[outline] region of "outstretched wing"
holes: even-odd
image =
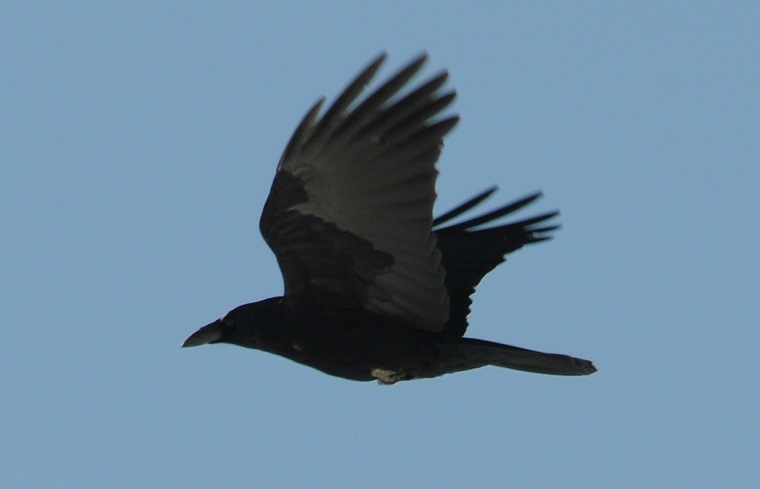
[[[444,283],[445,275],[432,226],[432,209],[435,199],[436,164],[445,136],[459,120],[456,116],[443,117],[442,112],[456,96],[453,91],[439,92],[449,74],[443,72],[413,89],[406,89],[410,80],[420,69],[428,56],[422,54],[368,96],[360,99],[361,92],[374,76],[386,56],[382,54],[365,68],[321,116],[322,100],[318,101],[305,116],[289,142],[281,159],[260,222],[260,231],[276,256],[284,278],[286,300],[323,301],[397,317],[411,326],[428,331],[440,331],[449,318],[449,297]]]
[[[480,216],[457,224],[441,227],[479,204],[497,190],[494,186],[434,220],[434,229],[438,239],[438,246],[442,253],[442,261],[447,273],[445,281],[450,297],[450,317],[442,332],[451,336],[462,336],[467,328],[467,316],[472,302],[470,298],[476,287],[485,275],[505,260],[505,256],[527,244],[535,243],[551,239],[548,233],[558,228],[558,225],[543,225],[544,222],[556,216],[559,212],[550,212],[512,223],[490,227],[483,227],[493,221],[516,211],[528,205],[540,197],[541,193],[535,193]]]

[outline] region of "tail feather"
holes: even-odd
[[[562,354],[545,353],[498,343],[469,338],[463,338],[456,343],[448,345],[446,349],[446,356],[450,356],[449,364],[456,366],[454,371],[471,369],[487,365],[492,365],[511,369],[544,374],[573,376],[588,375],[594,373],[596,369],[591,361],[586,360]]]

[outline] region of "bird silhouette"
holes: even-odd
[[[483,192],[434,220],[436,164],[442,149],[444,136],[458,123],[458,116],[444,113],[455,97],[455,91],[442,89],[449,75],[444,71],[413,87],[409,84],[428,58],[426,54],[418,56],[367,96],[361,96],[387,56],[383,52],[364,68],[323,113],[323,98],[311,107],[293,134],[277,166],[274,180],[260,219],[260,231],[276,257],[283,276],[285,294],[235,308],[185,339],[183,347],[214,343],[228,343],[273,353],[338,377],[360,381],[377,380],[383,384],[430,377],[491,365],[530,372],[560,375],[586,375],[597,371],[590,361],[559,354],[550,354],[478,339],[464,338],[473,291],[484,276],[505,260],[506,255],[526,245],[546,241],[558,226],[549,222],[558,212],[550,212],[502,225],[494,222],[534,202],[541,194],[532,194],[477,217],[461,220],[462,216],[494,193],[495,187]]]

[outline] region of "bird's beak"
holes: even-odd
[[[223,337],[223,324],[219,319],[201,328],[190,336],[182,343],[181,347],[190,347],[197,346],[220,341]]]

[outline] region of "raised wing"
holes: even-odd
[[[434,220],[434,229],[438,239],[438,246],[442,253],[442,262],[447,272],[445,283],[450,296],[450,316],[442,333],[452,336],[462,336],[467,328],[467,316],[472,302],[470,298],[476,287],[485,275],[505,260],[505,256],[527,244],[535,243],[551,239],[549,233],[559,227],[558,225],[541,225],[546,221],[556,216],[559,212],[549,212],[516,222],[490,227],[484,226],[502,217],[517,211],[539,198],[541,194],[535,193],[475,218],[456,224],[441,227],[476,206],[496,191],[494,186]]]
[[[304,117],[287,146],[278,166],[274,181],[260,221],[261,232],[277,257],[285,282],[285,300],[328,301],[333,305],[358,306],[373,312],[397,317],[414,327],[429,331],[441,331],[449,318],[449,297],[444,283],[445,275],[432,226],[432,209],[435,199],[436,164],[445,136],[459,120],[456,116],[441,117],[442,112],[456,96],[453,91],[439,92],[449,75],[445,71],[411,90],[404,89],[426,60],[426,55],[419,56],[372,93],[360,100],[360,94],[376,73],[386,56],[382,54],[366,67],[321,116],[320,109],[324,100],[318,101]]]

